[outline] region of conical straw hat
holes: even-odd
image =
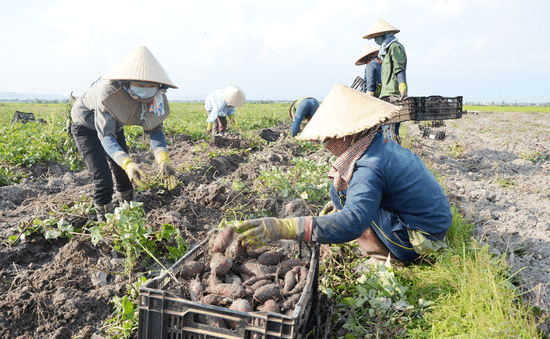
[[[236,86],[232,85],[224,88],[223,93],[223,97],[227,104],[234,107],[239,107],[243,105],[246,99],[244,92],[238,87]]]
[[[168,75],[164,69],[150,51],[144,46],[138,48],[129,55],[102,77],[103,79],[114,80],[128,80],[153,82],[163,84],[173,88],[179,88],[173,84]]]
[[[365,39],[369,39],[387,32],[398,33],[400,32],[400,30],[396,28],[379,18],[378,18],[376,22],[371,26],[367,32],[363,37]]]
[[[365,46],[362,51],[360,55],[360,56],[354,64],[358,66],[366,64],[367,57],[370,55],[375,56],[372,54],[377,54],[379,50],[377,47]]]
[[[348,135],[352,135],[368,129],[381,123],[394,116],[398,111],[398,107],[374,97],[350,88],[344,85],[338,84],[333,87],[301,134],[295,138],[298,140],[323,140],[327,138],[340,138]]]

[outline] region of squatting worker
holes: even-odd
[[[380,98],[387,101],[393,102],[397,100],[403,100],[407,95],[408,90],[406,76],[407,56],[404,47],[397,39],[394,34],[401,32],[396,28],[379,18],[376,21],[362,38],[367,39],[373,39],[380,47],[378,55],[382,57],[381,74],[382,87],[381,89]],[[399,129],[400,123],[396,123],[394,128],[396,137],[399,137]]]
[[[226,87],[222,90],[216,90],[209,95],[205,101],[205,108],[207,112],[207,133],[221,133],[226,132],[227,124],[227,117],[229,117],[234,125],[235,108],[241,106],[245,103],[246,99],[244,92],[239,87],[231,85]]]
[[[291,133],[293,137],[297,135],[300,131],[300,126],[304,118],[309,122],[319,107],[319,102],[315,98],[311,97],[302,97],[292,103],[289,109],[289,114],[292,121],[291,129]]]
[[[124,125],[138,125],[143,127],[145,133],[149,135],[151,145],[166,188],[173,189],[178,185],[174,170],[170,163],[162,122],[169,116],[170,108],[165,93],[168,87],[176,88],[161,65],[146,47],[139,47],[105,75],[88,90],[74,103],[71,113],[72,120],[71,131],[77,146],[93,177],[94,189],[93,197],[97,214],[98,220],[105,220],[105,213],[113,213],[113,182],[111,170],[115,178],[116,196],[120,202],[134,200],[133,183],[144,189],[149,187],[145,181],[146,171],[129,156],[124,133]]]
[[[451,225],[452,217],[449,202],[441,186],[419,156],[390,140],[386,143],[379,129],[379,124],[395,114],[396,106],[342,85],[336,85],[329,93],[312,119],[297,139],[302,140],[319,140],[324,142],[325,146],[336,158],[329,173],[333,180],[330,190],[331,200],[319,217],[309,216],[282,219],[268,218],[248,220],[238,226],[243,244],[254,247],[281,239],[291,239],[328,244],[349,242],[356,239],[369,264],[397,261],[411,262],[421,254],[434,252],[445,246],[446,234]]]
[[[356,67],[357,66],[365,65],[363,89],[362,91],[372,96],[379,97],[381,89],[381,65],[382,61],[378,55],[379,48],[372,47],[367,45],[363,49],[358,59],[355,63]]]

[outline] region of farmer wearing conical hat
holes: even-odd
[[[281,239],[290,239],[328,244],[343,243],[356,240],[363,255],[370,256],[368,263],[411,262],[421,254],[434,252],[445,246],[445,238],[452,219],[449,202],[441,186],[419,156],[394,142],[386,141],[379,129],[379,124],[392,117],[396,112],[396,106],[343,85],[336,85],[328,94],[311,120],[297,139],[323,141],[326,147],[336,158],[328,175],[332,180],[330,191],[331,201],[325,207],[319,216],[309,216],[282,219],[266,218],[244,221],[238,227],[243,245],[257,247]]]
[[[138,125],[143,127],[145,133],[149,135],[150,143],[166,187],[169,191],[177,186],[175,171],[170,162],[163,127],[163,122],[171,112],[165,93],[169,87],[176,88],[161,65],[146,47],[139,47],[106,74],[78,99],[74,104],[71,111],[72,122],[71,131],[78,148],[92,175],[94,184],[93,198],[99,221],[105,220],[105,214],[113,212],[112,194],[114,185],[116,189],[116,195],[120,203],[133,200],[133,183],[144,189],[149,188],[144,178],[147,174],[144,168],[133,161],[129,155],[124,133],[124,125]],[[113,184],[111,169],[116,182]]]
[[[365,65],[364,79],[363,85],[363,89],[362,91],[372,96],[379,97],[381,88],[381,65],[382,61],[380,57],[378,56],[379,48],[372,47],[367,45],[363,49],[360,55],[355,64],[357,66]]]
[[[378,18],[363,37],[365,39],[374,39],[376,43],[380,46],[379,55],[382,59],[381,75],[382,85],[380,96],[381,99],[392,102],[397,99],[402,100],[407,96],[408,89],[406,77],[407,56],[404,47],[397,39],[394,34],[401,32],[396,28],[379,18]],[[395,123],[395,136],[398,141],[400,123]]]
[[[235,108],[241,106],[245,103],[246,99],[244,92],[237,86],[232,85],[226,87],[222,90],[216,90],[209,95],[205,101],[205,108],[207,112],[207,133],[221,133],[226,132],[227,124],[227,117],[229,117],[234,125]]]

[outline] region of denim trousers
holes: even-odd
[[[378,208],[375,219],[371,221],[369,225],[378,237],[394,256],[403,261],[412,261],[419,256],[415,251],[409,240],[409,236],[407,230],[408,226],[403,221],[401,217],[394,213],[382,208]],[[346,190],[339,192],[335,190],[334,185],[331,185],[330,192],[331,199],[337,210],[342,210],[346,202]]]
[[[96,131],[77,124],[71,124],[71,132],[79,151],[91,173],[94,186],[93,199],[95,204],[102,206],[111,203],[114,191],[113,174],[115,179],[116,191],[121,192],[131,190],[133,186],[125,171],[106,153],[99,139]],[[123,150],[128,153],[128,147],[125,140],[124,128],[115,134],[116,140]]]

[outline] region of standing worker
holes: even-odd
[[[241,106],[245,103],[246,99],[244,92],[239,87],[231,85],[226,87],[222,90],[216,90],[209,95],[205,101],[205,108],[207,112],[207,133],[221,133],[226,132],[227,126],[227,117],[230,117],[232,124],[234,124],[235,108]]]
[[[379,98],[382,85],[381,76],[381,65],[382,61],[380,57],[378,56],[379,48],[365,46],[362,51],[360,56],[354,64],[358,66],[365,64],[365,71],[362,91],[369,95]],[[384,134],[387,139],[391,138],[390,125],[384,125],[382,128]]]
[[[143,46],[138,48],[107,73],[75,102],[71,111],[71,132],[79,150],[92,175],[94,186],[93,197],[98,221],[105,221],[105,213],[113,213],[114,207],[112,202],[113,184],[111,170],[115,177],[116,197],[121,202],[134,200],[133,183],[144,189],[148,189],[148,185],[144,180],[147,174],[143,167],[135,163],[129,155],[124,132],[124,125],[140,125],[149,136],[150,143],[166,187],[169,191],[177,186],[175,171],[170,163],[163,127],[163,122],[171,112],[165,93],[168,88],[177,88],[172,82],[163,68],[147,48]]]
[[[382,86],[380,96],[382,100],[393,102],[404,99],[407,95],[408,90],[406,78],[407,55],[403,46],[397,39],[394,34],[401,32],[391,25],[379,18],[376,21],[362,38],[367,39],[374,39],[377,44],[380,45],[379,56],[382,57],[381,74]],[[396,140],[399,141],[399,131],[400,123],[396,123],[394,127]]]
[[[360,56],[354,65],[358,66],[365,65],[364,82],[362,91],[369,95],[374,96],[378,98],[380,94],[381,86],[381,65],[382,61],[378,55],[379,49],[374,47],[369,46],[365,46],[362,51]]]
[[[319,102],[315,98],[311,97],[302,97],[292,103],[289,109],[289,114],[292,121],[291,131],[292,137],[296,136],[300,131],[300,125],[304,118],[309,122],[315,113],[319,106]]]
[[[240,233],[245,231],[239,236],[245,246],[257,247],[282,239],[289,239],[327,244],[348,242],[356,239],[362,254],[369,257],[367,264],[397,263],[414,261],[421,254],[432,253],[445,246],[446,234],[451,225],[452,219],[449,202],[441,186],[419,156],[395,143],[386,143],[378,125],[396,114],[396,106],[342,85],[336,85],[329,93],[312,119],[297,139],[302,140],[320,140],[336,158],[328,175],[333,180],[330,190],[331,201],[326,205],[320,216],[310,216],[280,219],[270,217],[245,221],[237,227]]]

